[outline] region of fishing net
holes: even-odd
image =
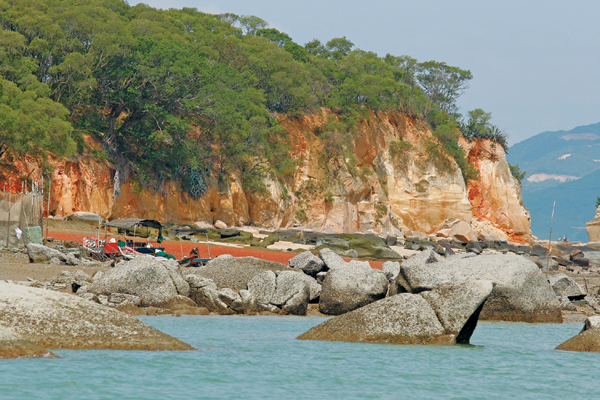
[[[41,242],[43,195],[35,193],[18,193],[0,192],[0,248],[21,248],[32,242]]]

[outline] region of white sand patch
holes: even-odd
[[[552,179],[560,181],[562,183],[569,181],[580,179],[580,177],[574,176],[563,175],[545,174],[541,173],[543,174],[536,174],[532,175],[527,178],[527,181],[532,182],[542,182],[549,179]]]
[[[573,154],[566,154],[558,158],[559,160],[563,160],[571,156]]]

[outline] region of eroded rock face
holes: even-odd
[[[324,125],[329,117],[337,118],[330,110],[322,109],[317,113],[300,117],[280,115],[281,126],[288,130],[292,157],[299,161],[299,166],[286,186],[275,180],[265,179],[269,194],[245,193],[238,176],[230,175],[226,181],[227,190],[217,190],[214,176],[208,176],[210,188],[199,200],[193,200],[173,182],[165,182],[159,192],[139,191],[130,181],[120,184],[120,195],[114,197],[115,166],[105,160],[88,157],[49,160],[53,167],[51,209],[69,214],[76,211],[90,211],[108,219],[132,216],[185,223],[203,222],[210,224],[220,221],[226,226],[246,225],[251,222],[270,228],[284,228],[300,222],[296,216],[300,209],[297,192],[309,197],[305,211],[308,220],[302,221],[307,227],[330,232],[382,231],[381,221],[385,223],[391,215],[404,231],[420,231],[428,234],[437,232],[448,217],[470,222],[473,216],[490,222],[507,233],[514,240],[525,240],[530,237],[528,212],[523,208],[520,197],[520,186],[510,174],[502,147],[483,140],[461,143],[480,172],[480,180],[467,188],[457,165],[451,159],[437,166],[425,146],[432,134],[409,116],[397,113],[371,112],[370,116],[356,125],[357,136],[354,145],[354,155],[360,164],[367,166],[370,173],[358,177],[342,162],[337,163],[324,157],[323,141],[314,130]],[[15,161],[14,181],[33,170],[32,179],[41,180],[36,171],[42,170],[31,157]],[[399,158],[389,152],[391,143],[400,141],[406,145],[405,155]],[[335,168],[335,183],[322,190],[314,190],[314,184],[331,181],[331,165]],[[94,149],[101,145],[90,137],[86,137],[87,144]],[[325,189],[332,194],[325,198]]]
[[[131,350],[192,350],[191,346],[163,333],[132,317],[118,311],[72,295],[0,282],[0,325],[9,326],[15,334],[41,348],[56,349],[108,349]]]
[[[372,269],[368,263],[354,261],[330,270],[325,277],[322,285],[322,289],[319,302],[319,308],[320,312],[328,315],[339,315],[351,311],[385,297],[389,281],[382,272]]]
[[[172,274],[177,274],[177,272],[170,269],[162,262],[156,258],[151,256],[139,256],[128,262],[120,263],[114,268],[95,275],[93,283],[88,287],[88,291],[97,295],[110,295],[114,293],[120,293],[138,296],[141,300],[141,306],[157,306],[163,303],[167,302],[178,294],[177,287],[171,277]],[[182,279],[178,284],[189,292],[189,285]]]
[[[412,258],[402,264],[400,274],[409,292],[416,293],[427,290],[431,290],[443,284],[459,282],[469,280],[488,280],[496,284],[481,313],[481,319],[529,322],[562,322],[562,316],[559,303],[553,290],[535,263],[523,257],[511,254],[501,255],[486,254],[478,256],[472,255],[460,255],[452,256],[443,261],[428,263],[410,262]],[[425,253],[422,258],[428,259]]]

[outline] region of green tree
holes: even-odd
[[[417,75],[417,80],[427,95],[435,105],[445,112],[452,113],[457,111],[456,100],[468,86],[468,82],[473,77],[470,71],[461,69],[457,67],[450,66],[443,62],[430,61],[419,64],[419,72]]]
[[[524,179],[527,173],[525,172],[527,171],[521,171],[518,165],[518,164],[513,165],[509,164],[510,171],[513,177],[516,178],[520,183]]]
[[[43,84],[31,85],[29,89],[22,90],[14,83],[0,78],[0,157],[6,153],[21,155],[23,154],[40,155],[47,151],[59,155],[72,155],[75,150],[75,143],[71,137],[72,128],[66,117],[69,113],[67,109],[49,98],[49,88]]]

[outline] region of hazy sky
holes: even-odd
[[[507,131],[510,145],[544,131],[565,129],[600,122],[600,1],[508,0],[489,2],[478,0],[361,0],[306,0],[300,1],[278,0],[146,0],[141,2],[157,8],[172,8],[193,7],[201,11],[215,14],[228,12],[240,15],[255,15],[269,22],[271,26],[290,35],[296,43],[303,44],[315,38],[325,42],[332,38],[344,36],[361,49],[375,52],[379,54],[408,55],[421,61],[435,60],[470,70],[474,76],[469,88],[458,102],[462,114],[477,107],[492,112],[492,122]],[[140,2],[129,0],[131,6]]]

